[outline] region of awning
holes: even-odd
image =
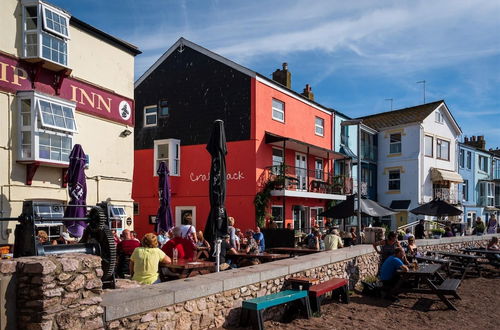
[[[493,212],[500,211],[500,209],[496,207],[492,206],[488,206],[484,208],[484,211],[487,212]]]
[[[411,205],[411,200],[393,200],[390,205],[390,208],[396,210],[408,210],[410,203]]]
[[[341,159],[345,158],[345,155],[330,149],[323,148],[309,143],[291,138],[278,135],[269,132],[265,132],[265,143],[273,145],[279,147],[284,147],[293,150],[319,157],[333,159]]]
[[[346,157],[354,159],[357,159],[357,155],[355,155],[353,151],[347,146],[343,145],[341,145],[339,151],[340,153],[345,155]]]
[[[431,168],[431,178],[433,182],[440,181],[448,181],[453,182],[460,183],[464,182],[462,177],[461,176],[461,175],[456,172],[442,169],[435,168]]]

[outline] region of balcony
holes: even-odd
[[[274,190],[282,190],[302,192],[309,192],[325,194],[347,195],[353,193],[353,185],[352,178],[344,176],[336,176],[329,172],[318,170],[309,170],[302,168],[290,166],[279,165],[277,166],[266,167],[264,175],[264,179],[274,184]]]
[[[458,188],[434,188],[433,191],[433,197],[434,199],[438,198],[451,204],[457,205],[460,200],[459,197]]]
[[[377,160],[377,147],[373,145],[363,145],[362,143],[361,150],[361,154],[360,154],[362,162],[363,161],[367,161],[376,162]]]

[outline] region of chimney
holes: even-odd
[[[308,84],[307,83],[302,93],[301,94],[311,100],[314,101],[314,94],[310,85]]]
[[[286,62],[282,64],[282,70],[278,69],[272,74],[272,79],[277,82],[285,86],[290,89],[291,89],[291,72],[288,71],[288,65]]]
[[[486,142],[483,135],[479,136],[472,136],[469,141],[466,137],[464,140],[464,144],[469,145],[482,150],[486,150]]]

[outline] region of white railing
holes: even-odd
[[[457,188],[434,188],[433,191],[433,198],[438,198],[451,204],[458,204],[459,200],[458,196],[459,196]]]

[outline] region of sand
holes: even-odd
[[[433,295],[411,294],[400,295],[400,302],[394,303],[377,298],[363,296],[358,293],[352,293],[350,304],[345,304],[325,301],[321,316],[309,319],[296,319],[289,323],[282,323],[274,321],[265,321],[265,329],[358,329],[479,329],[500,329],[500,276],[496,273],[488,273],[486,277],[465,279],[458,290],[462,300],[452,299],[452,303],[457,307],[458,311],[448,310],[445,304],[440,301],[438,297]]]

